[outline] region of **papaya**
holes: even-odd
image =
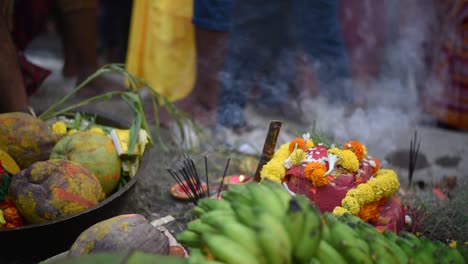
[[[108,195],[112,192],[119,182],[121,175],[121,161],[111,138],[103,134],[88,131],[86,132],[78,132],[63,138],[55,145],[50,155],[50,159],[62,159],[74,161],[80,164],[84,167],[92,172],[97,178],[101,184],[105,194]]]
[[[16,112],[0,114],[0,144],[4,151],[8,152],[16,162],[21,169],[27,168],[36,161],[43,161],[48,159],[54,145],[60,140],[61,136],[54,132],[47,123],[38,118],[26,113]]]
[[[169,251],[169,241],[168,237],[149,222],[143,215],[137,214],[123,214],[102,221],[95,224],[84,231],[78,236],[68,252],[68,256],[76,256],[102,252],[120,252],[130,250],[137,250],[148,253],[164,255],[168,255]]]
[[[26,221],[32,224],[46,222],[79,213],[97,204],[104,196],[101,185],[93,173],[77,163],[72,161],[56,159],[36,162],[13,176],[11,182],[9,189],[10,198]]]

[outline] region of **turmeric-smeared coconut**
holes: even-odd
[[[112,140],[107,136],[99,133],[91,132],[79,132],[63,138],[56,144],[52,151],[50,158],[53,159],[64,159],[74,161],[79,163],[84,167],[92,172],[97,178],[101,184],[104,192],[107,195],[111,193],[117,185],[121,176],[121,161],[118,155]]]
[[[113,217],[98,223],[90,227],[81,233],[75,241],[68,252],[69,255],[74,256],[107,251],[120,252],[130,250],[136,250],[161,255],[167,255],[169,252],[169,240],[164,234],[150,223],[144,216],[137,214],[126,214]]]
[[[97,204],[104,196],[101,185],[95,176],[91,172],[76,162],[65,160],[49,160],[34,163],[34,164],[16,174],[12,179],[9,190],[10,198],[25,219],[32,224],[37,223],[41,223],[76,214],[85,210]]]
[[[26,168],[36,161],[43,161],[49,158],[51,151],[54,146],[60,139],[60,135],[51,130],[48,124],[40,119],[26,113],[17,112],[9,113],[0,114],[0,144],[6,148],[2,149],[11,155],[21,169]]]

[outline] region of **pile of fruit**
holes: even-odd
[[[6,113],[0,115],[0,174],[2,178],[0,189],[0,227],[6,228],[17,227],[22,225],[42,223],[77,214],[94,206],[117,190],[133,175],[124,169],[122,157],[118,153],[114,142],[110,135],[111,129],[85,120],[76,116],[70,120],[63,119],[57,122],[51,123],[25,113]],[[137,147],[143,148],[147,141],[144,137]],[[138,164],[138,159],[133,159],[134,164]]]
[[[440,242],[433,242],[426,238],[421,238],[402,230],[398,235],[388,230],[380,232],[376,228],[350,213],[346,213],[341,216],[336,216],[328,212],[321,214],[308,198],[302,195],[291,196],[280,184],[267,180],[259,183],[250,183],[238,185],[230,185],[227,191],[223,193],[223,200],[207,199],[201,200],[193,211],[198,218],[188,223],[187,229],[177,235],[177,240],[188,247],[190,256],[189,263],[234,263],[269,263],[393,263],[466,263],[460,251]]]
[[[308,133],[280,146],[275,152],[271,160],[262,167],[261,178],[283,183],[292,194],[302,194],[308,197],[319,209],[322,213],[329,212],[338,215],[350,213],[375,226],[382,230],[388,229],[394,231],[402,230],[405,225],[406,208],[398,197],[393,195],[399,190],[400,184],[396,173],[392,170],[380,168],[380,163],[378,159],[368,155],[366,147],[358,141],[352,140],[345,143],[340,147],[324,142],[322,138],[314,138]]]

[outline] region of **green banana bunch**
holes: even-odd
[[[207,251],[207,255],[211,255],[215,257],[216,260],[226,263],[231,264],[237,264],[241,263],[250,264],[259,264],[259,263],[256,257],[245,249],[242,245],[231,239],[223,235],[219,234],[213,234],[207,233],[202,235],[201,239],[205,250]]]
[[[295,198],[290,200],[284,225],[289,233],[290,240],[292,244],[292,255],[295,263],[309,263],[310,259],[315,256],[322,236],[322,219],[320,213],[317,208],[313,206],[305,196],[296,196]]]
[[[317,251],[316,257],[320,262],[321,263],[346,264],[347,262],[345,258],[332,246],[326,241],[325,240],[321,240]]]
[[[324,213],[323,215],[329,228],[330,234],[330,240],[326,242],[328,242],[342,254],[343,254],[343,257],[353,263],[374,263],[370,255],[371,252],[368,244],[358,232],[342,221],[337,217],[329,213]]]

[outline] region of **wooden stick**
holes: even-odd
[[[260,173],[261,170],[264,165],[269,161],[270,161],[275,151],[275,149],[282,122],[278,121],[271,121],[265,141],[261,157],[260,157],[258,165],[256,171],[254,175],[254,180],[258,182],[261,180]]]

